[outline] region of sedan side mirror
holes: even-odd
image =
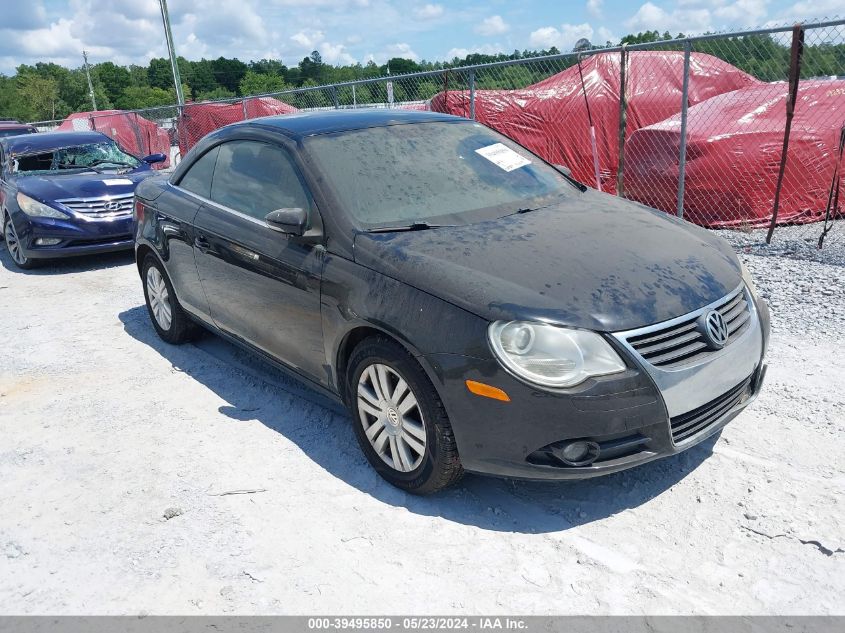
[[[165,154],[161,153],[154,153],[142,158],[142,161],[147,164],[152,164],[164,162],[167,158]]]
[[[301,208],[283,208],[272,211],[264,217],[270,229],[286,234],[294,236],[303,236],[307,230],[308,218],[307,212]]]
[[[564,165],[559,164],[555,164],[554,167],[559,171],[565,175],[571,178],[572,177],[571,170],[571,169]]]

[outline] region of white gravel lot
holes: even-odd
[[[0,614],[216,614],[220,613],[473,614],[822,614],[845,613],[845,494],[845,387],[845,266],[769,254],[751,236],[732,237],[774,308],[767,386],[757,402],[724,430],[719,440],[628,472],[586,482],[528,483],[469,476],[456,488],[427,499],[407,495],[380,481],[361,456],[344,411],[210,334],[194,345],[170,347],[157,339],[145,313],[139,278],[129,255],[113,255],[56,264],[27,275],[14,269],[3,246],[0,253]]]

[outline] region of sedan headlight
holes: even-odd
[[[490,324],[488,332],[492,349],[502,364],[517,376],[528,382],[544,387],[561,388],[575,386],[590,377],[617,373],[625,370],[625,364],[607,341],[597,333],[585,330],[567,328],[540,323],[514,321],[508,322],[498,321]]]
[[[27,215],[33,217],[68,218],[68,215],[59,210],[49,206],[19,192],[16,197],[20,209]]]

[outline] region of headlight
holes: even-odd
[[[493,351],[503,365],[520,378],[540,386],[561,388],[574,386],[593,376],[600,376],[624,371],[626,366],[615,351],[599,334],[590,331],[573,329],[538,323],[513,321],[509,322],[496,321],[489,326],[488,334]]]
[[[16,197],[20,209],[27,215],[33,217],[66,218],[70,216],[59,210],[44,204],[19,192]]]

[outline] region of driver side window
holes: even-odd
[[[282,208],[302,208],[311,213],[310,197],[301,182],[294,163],[288,152],[281,147],[258,141],[239,140],[225,143],[220,147],[211,187],[210,199],[224,206],[258,219],[263,219],[269,212]]]

